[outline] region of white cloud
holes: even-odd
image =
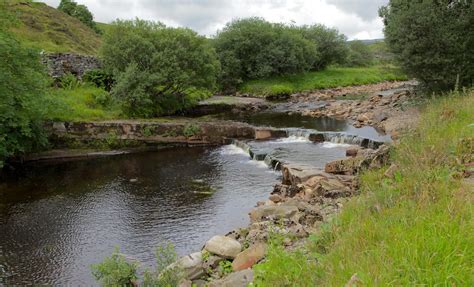
[[[86,5],[95,16],[96,21],[108,23],[118,18],[123,19],[132,19],[137,17],[149,20],[160,21],[171,26],[183,26],[191,28],[204,35],[212,35],[232,19],[245,17],[256,16],[262,17],[269,21],[274,22],[296,23],[297,25],[319,23],[336,28],[351,39],[360,39],[379,38],[383,37],[382,30],[383,26],[381,21],[377,16],[378,7],[384,4],[389,0],[361,0],[357,1],[341,0],[77,0],[78,3]],[[61,0],[40,0],[54,7],[58,5]]]

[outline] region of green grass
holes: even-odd
[[[474,186],[463,181],[460,176],[465,164],[474,161],[474,92],[462,95],[453,95],[433,100],[424,108],[418,128],[404,136],[393,152],[392,158],[398,169],[393,179],[384,177],[384,169],[366,172],[361,179],[361,195],[346,204],[342,213],[319,234],[314,235],[309,247],[308,256],[303,256],[291,266],[298,266],[302,263],[311,264],[311,272],[301,272],[302,268],[287,266],[286,272],[282,271],[279,281],[265,267],[258,267],[264,271],[257,273],[257,282],[262,282],[261,286],[343,286],[357,273],[358,282],[355,286],[474,286]],[[287,285],[285,279],[296,273],[303,284]],[[284,260],[288,255],[283,251],[272,255],[274,260]],[[307,259],[318,259],[318,263],[308,263]]]
[[[120,107],[112,102],[105,104],[100,104],[97,99],[101,96],[108,95],[105,91],[87,84],[86,84],[70,89],[65,89],[51,88],[47,95],[46,113],[49,119],[61,121],[81,121],[104,120],[108,120],[120,118],[121,114]]]
[[[357,85],[376,83],[384,81],[404,80],[408,79],[399,69],[392,66],[373,66],[371,67],[359,67],[355,68],[333,67],[328,68],[322,71],[304,73],[295,75],[275,77],[261,80],[254,80],[244,83],[239,90],[243,93],[249,93],[257,95],[270,95],[282,93],[292,93],[311,90]]]
[[[100,36],[91,29],[75,18],[64,13],[43,3],[27,1],[7,0],[7,9],[15,14],[19,20],[17,25],[11,29],[18,39],[27,46],[45,50],[47,52],[71,52],[80,54],[95,55],[100,47],[101,41]]]

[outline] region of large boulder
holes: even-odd
[[[224,236],[216,235],[206,242],[204,249],[211,253],[219,256],[224,258],[231,259],[235,258],[241,251],[242,247],[240,243],[236,240],[229,237]]]
[[[247,287],[253,280],[253,271],[250,269],[245,269],[247,270],[243,270],[233,273],[229,274],[228,276],[222,279],[212,282],[207,286],[212,287]]]
[[[265,257],[267,245],[263,243],[258,243],[251,246],[247,249],[238,254],[232,263],[232,268],[234,271],[238,271],[250,268],[259,261]]]
[[[362,168],[367,167],[368,163],[367,164],[366,158],[359,156],[355,157],[338,160],[336,160],[326,163],[325,168],[325,172],[329,173],[338,174],[354,175],[358,173]]]
[[[298,213],[298,208],[294,206],[276,205],[271,206],[266,205],[255,208],[249,214],[251,222],[256,222],[261,221],[267,219],[272,219],[272,220],[284,218],[290,218]]]
[[[184,274],[184,278],[191,280],[197,279],[205,275],[205,270],[203,265],[202,252],[197,252],[186,256],[180,258],[180,259],[170,266],[170,268],[176,267],[183,270]]]
[[[286,185],[291,185],[295,186],[306,181],[310,178],[321,173],[321,170],[315,167],[307,165],[287,164],[282,167],[282,174],[283,176],[282,183]]]

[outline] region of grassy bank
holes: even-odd
[[[12,13],[17,16],[18,22],[11,30],[20,41],[26,46],[41,49],[47,52],[71,52],[80,54],[95,55],[100,47],[101,41],[100,35],[96,33],[90,28],[77,19],[62,12],[43,3],[30,1],[8,0],[6,7]]]
[[[269,78],[270,79],[255,80],[244,83],[240,88],[240,92],[261,95],[272,95],[282,93],[292,93],[309,90],[332,88],[342,86],[347,86],[369,84],[385,81],[406,80],[407,78],[399,69],[391,66],[373,66],[371,67],[357,67],[353,68],[341,67],[330,67],[325,70],[294,75]]]
[[[120,106],[114,103],[109,93],[100,88],[98,88],[89,84],[84,84],[68,89],[52,88],[47,92],[45,103],[46,112],[48,119],[63,121],[83,121],[106,120],[115,119],[123,117]]]
[[[307,253],[287,253],[277,246],[272,247],[267,262],[257,267],[256,286],[343,286],[349,282],[356,286],[474,286],[474,250],[472,246],[474,239],[474,186],[460,177],[467,163],[474,161],[474,92],[462,95],[453,95],[434,100],[424,108],[418,128],[404,137],[393,151],[392,160],[399,167],[393,178],[384,177],[384,169],[365,173],[361,180],[361,195],[348,203],[337,220],[327,225],[320,234],[313,235]]]

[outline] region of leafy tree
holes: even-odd
[[[361,41],[355,40],[357,41],[352,41],[348,44],[349,50],[349,52],[347,58],[346,65],[351,66],[368,66],[372,64],[374,60],[374,56],[369,46],[365,44]]]
[[[5,159],[11,156],[18,155],[43,147],[47,143],[42,131],[41,121],[43,117],[41,101],[47,85],[47,78],[40,61],[40,56],[39,51],[23,47],[7,30],[8,26],[6,21],[0,27],[0,69],[0,167],[2,167]],[[13,19],[9,16],[5,14],[5,9],[0,5],[0,19]]]
[[[93,15],[85,5],[78,5],[75,1],[71,0],[61,0],[61,1],[57,9],[71,16],[76,18],[92,29],[98,33],[100,33],[100,31],[96,25],[96,24],[93,19]]]
[[[339,33],[338,29],[332,29],[320,24],[316,24],[314,25],[301,27],[301,30],[305,38],[314,42],[316,46],[319,55],[318,60],[314,62],[312,69],[315,70],[321,70],[332,64],[341,64],[345,61],[349,51],[346,43],[347,39],[345,35]]]
[[[207,39],[198,35],[190,29],[176,28],[169,28],[160,23],[145,21],[137,19],[133,21],[116,21],[105,35],[101,51],[104,65],[106,70],[114,75],[116,82],[111,94],[122,102],[126,113],[134,117],[149,117],[173,113],[189,105],[214,89],[216,84],[216,80],[220,67],[216,54]]]
[[[304,38],[297,28],[292,27],[281,24],[272,24],[260,18],[254,17],[251,18],[235,20],[227,24],[224,29],[217,34],[214,43],[222,65],[221,83],[225,88],[234,87],[244,80],[262,78],[274,75],[279,75],[306,71],[310,69],[318,57],[316,46],[310,41]]]
[[[461,86],[472,86],[474,75],[474,55],[472,51],[474,44],[474,5],[472,1],[456,0],[428,0],[424,1],[390,0],[387,6],[382,7],[379,12],[384,21],[386,41],[389,47],[396,55],[398,60],[409,75],[415,77],[432,90],[444,90],[453,89],[457,83]]]

